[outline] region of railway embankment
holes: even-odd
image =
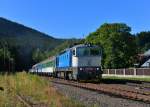
[[[83,105],[78,103],[79,102],[75,102],[64,96],[55,89],[50,82],[45,79],[35,75],[31,75],[24,72],[23,73],[19,73],[8,75],[0,75],[0,107],[84,107]]]

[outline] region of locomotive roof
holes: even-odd
[[[99,47],[97,45],[85,44],[78,44],[80,45],[76,45],[70,48],[67,48],[62,51],[57,55],[59,55],[69,50],[72,50],[74,48],[87,47]]]
[[[76,45],[71,48],[72,49],[73,48],[86,47],[99,47],[97,45],[85,44],[78,44],[80,45]]]

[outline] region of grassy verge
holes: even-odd
[[[109,76],[103,76],[103,79],[106,80],[110,79],[117,80],[124,80],[137,81],[143,81],[150,82],[150,78],[146,77],[145,78],[141,78],[135,77],[137,78],[133,77],[123,77]]]
[[[22,102],[18,101],[17,96],[16,98],[16,93],[18,93],[25,97],[26,98],[31,102],[35,104],[44,104],[48,106],[46,107],[84,107],[83,105],[78,103],[78,102],[73,101],[57,92],[55,88],[53,88],[49,81],[48,81],[45,79],[39,77],[35,75],[26,74],[24,71],[23,73],[19,73],[12,75],[0,75],[0,107],[25,107],[25,106]]]

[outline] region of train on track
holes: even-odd
[[[72,80],[87,80],[96,79],[96,78],[100,79],[102,75],[101,63],[102,55],[102,49],[99,47],[95,45],[87,44],[79,44],[81,45],[76,45],[70,48],[66,49],[57,55],[47,59],[43,61],[32,66],[32,69],[28,72],[41,75],[47,75],[55,77],[67,79]]]

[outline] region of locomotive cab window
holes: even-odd
[[[73,51],[73,55],[75,56],[75,48]]]
[[[86,47],[82,48],[78,48],[77,51],[77,56],[80,56],[78,57],[83,56],[99,56],[100,54],[100,49],[98,48],[89,48]]]
[[[77,52],[78,56],[89,56],[89,49],[87,48],[78,48]]]
[[[100,55],[100,50],[96,48],[91,48],[90,51],[90,55],[91,55],[95,56]]]

